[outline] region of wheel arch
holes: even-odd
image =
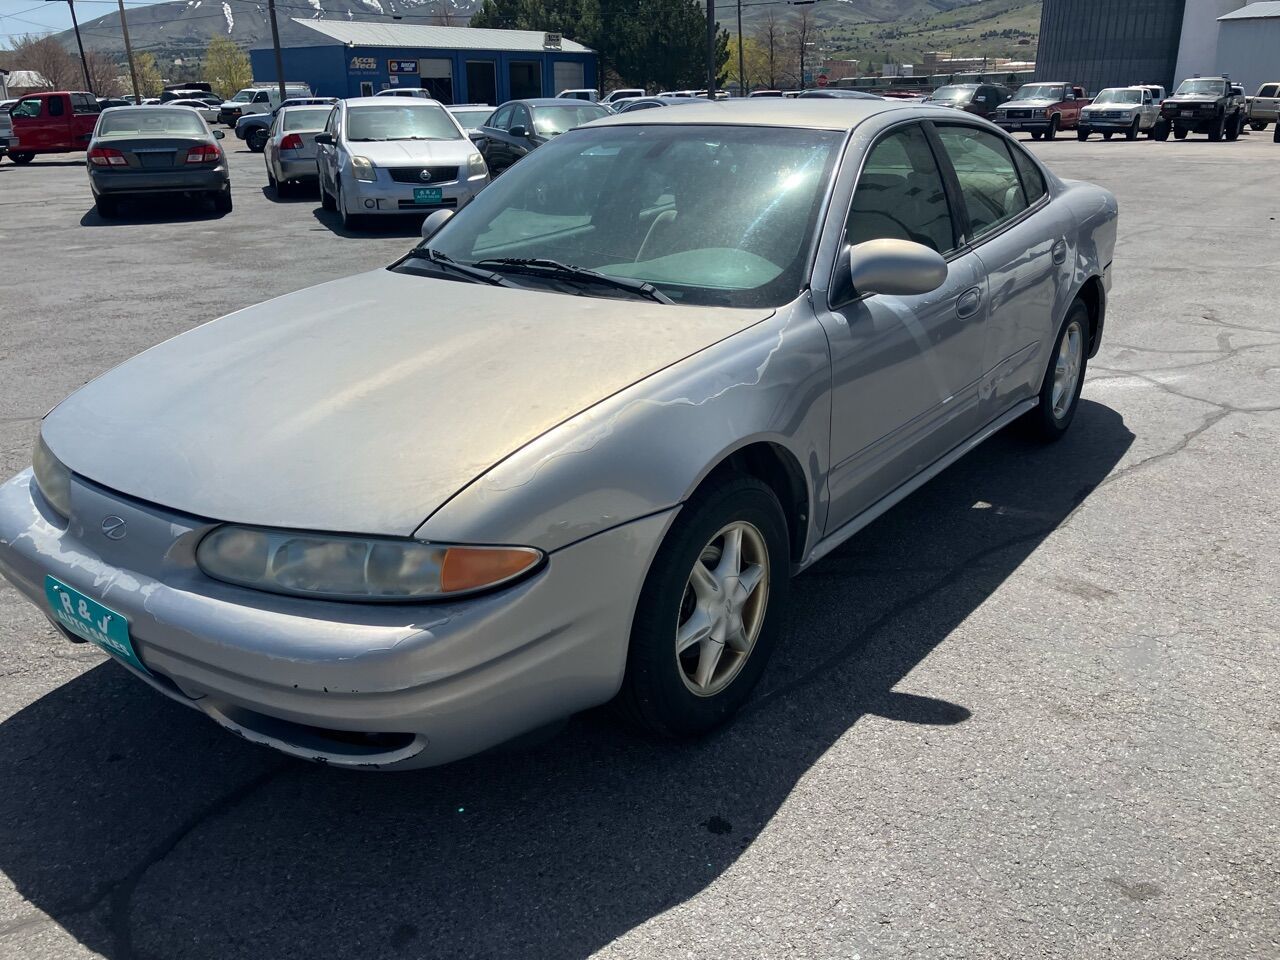
[[[1081,300],[1088,310],[1090,319],[1090,332],[1088,358],[1095,356],[1100,347],[1106,312],[1106,291],[1101,277],[1095,274],[1087,278],[1076,293],[1073,300]]]

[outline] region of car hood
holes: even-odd
[[[465,164],[470,156],[476,152],[474,143],[469,139],[440,141],[422,140],[398,141],[348,141],[345,148],[352,154],[366,157],[377,166],[392,166],[406,164],[450,163],[455,164]]]
[[[1010,109],[1041,108],[1054,105],[1060,101],[1047,99],[1037,99],[1033,100],[1008,100],[997,109]]]
[[[1218,98],[1210,96],[1200,95],[1172,95],[1163,102],[1167,103],[1171,102],[1186,105],[1198,105],[1211,106],[1217,103]]]
[[[52,451],[74,472],[124,494],[209,519],[279,527],[407,536],[461,488],[526,443],[581,411],[664,368],[768,317],[773,311],[671,306],[631,300],[610,300],[436,280],[379,270],[297,292],[211,322],[150,349],[86,385],[49,413],[41,431]]]
[[[1082,112],[1111,111],[1136,111],[1141,109],[1139,104],[1125,103],[1114,103],[1098,104],[1094,103],[1082,108]]]

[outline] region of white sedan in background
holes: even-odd
[[[193,109],[200,114],[207,123],[212,124],[218,120],[219,108],[204,101],[191,99],[169,101],[163,105],[170,107],[185,107]]]

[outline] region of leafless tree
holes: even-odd
[[[779,84],[779,71],[781,56],[782,29],[774,10],[769,8],[758,36],[759,41],[765,50],[767,59],[768,85],[769,89],[777,89]]]
[[[808,5],[798,9],[794,23],[793,38],[796,44],[798,64],[797,84],[802,90],[805,86],[807,48],[813,40],[815,32],[812,14]]]
[[[34,71],[46,80],[50,89],[77,89],[83,86],[82,72],[78,60],[52,36],[40,37],[26,36],[12,42],[11,69]]]
[[[122,79],[122,67],[100,51],[89,50],[85,53],[93,92],[97,97],[111,97],[120,95],[125,92],[126,85]]]

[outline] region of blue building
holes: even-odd
[[[372,95],[384,89],[409,87],[426,89],[440,102],[501,104],[507,100],[558,95],[563,89],[598,88],[597,55],[589,48],[554,34],[525,31],[354,21],[293,19],[295,23],[316,33],[316,42],[281,49],[285,81],[308,82],[315,94],[342,98]],[[273,51],[268,47],[250,51],[255,82],[277,81]]]

